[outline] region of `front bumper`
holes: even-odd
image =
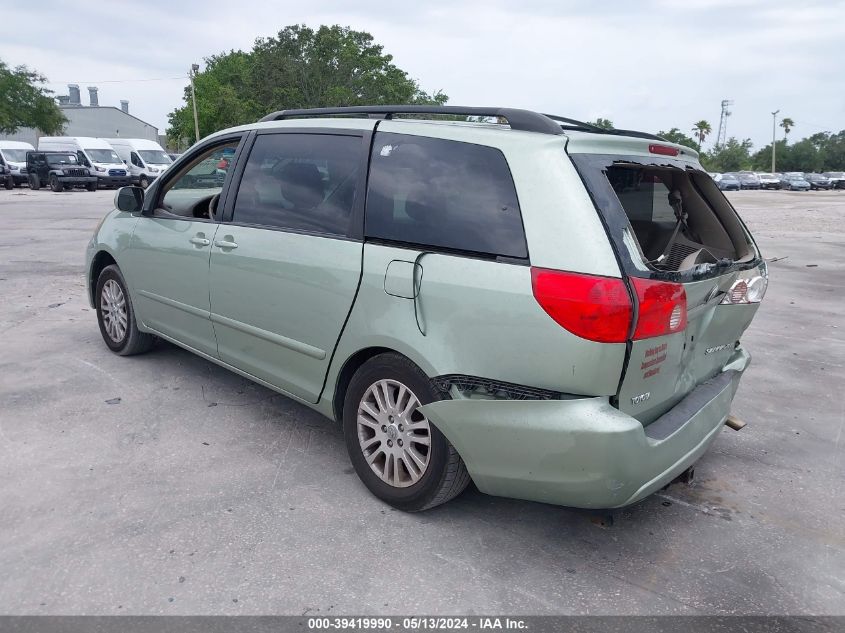
[[[737,348],[722,373],[700,385],[663,416],[647,427],[610,405],[607,397],[560,400],[442,400],[425,405],[419,409],[443,432],[462,457],[477,487],[487,494],[531,500],[579,508],[618,508],[637,502],[668,484],[701,457],[724,425],[742,373],[750,362],[750,356],[741,348]]]
[[[113,176],[98,173],[96,177],[100,186],[105,186],[118,187],[133,185],[133,180],[132,176],[128,174],[124,176]]]
[[[59,176],[58,178],[61,183],[66,186],[80,186],[97,183],[98,179],[94,176]]]

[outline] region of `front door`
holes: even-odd
[[[238,135],[215,145],[198,148],[196,155],[185,167],[162,182],[160,187],[148,190],[154,199],[145,201],[145,215],[137,222],[127,255],[130,260],[126,268],[132,275],[128,280],[132,291],[139,320],[147,327],[169,339],[213,357],[217,357],[217,345],[210,317],[208,274],[211,246],[217,234],[219,223],[214,213],[218,201],[225,192],[224,181],[216,172],[218,157],[224,149],[237,148],[240,140]]]
[[[221,359],[286,392],[309,402],[318,401],[331,357],[355,296],[361,273],[362,254],[360,201],[355,196],[361,190],[366,157],[364,134],[360,131],[307,134],[270,131],[258,134],[245,165],[236,196],[229,196],[224,223],[220,227],[211,248],[211,318],[215,330]]]

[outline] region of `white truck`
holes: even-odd
[[[133,182],[145,189],[173,162],[163,148],[156,142],[146,139],[120,138],[108,138],[107,140],[127,166]]]
[[[0,163],[4,163],[9,169],[15,186],[20,186],[27,183],[26,162],[26,152],[36,150],[31,144],[24,142],[5,140],[0,140]]]
[[[43,137],[39,140],[38,149],[45,151],[66,151],[75,153],[80,163],[91,170],[92,175],[96,175],[99,187],[119,187],[132,184],[132,178],[127,167],[109,143],[105,139],[90,137]]]

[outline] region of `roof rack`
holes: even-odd
[[[557,135],[563,134],[564,130],[575,130],[593,133],[626,136],[665,141],[662,137],[648,133],[629,130],[603,128],[590,123],[556,115],[545,114],[523,109],[492,107],[437,106],[418,105],[381,105],[377,106],[361,106],[294,109],[276,111],[262,118],[259,122],[266,122],[294,118],[332,116],[364,116],[381,119],[392,119],[394,115],[409,114],[419,114],[465,116],[500,117],[504,118],[513,130],[529,131]]]
[[[283,110],[272,113],[262,118],[260,122],[274,121],[291,118],[318,116],[342,116],[365,115],[371,118],[389,119],[398,114],[418,114],[501,117],[506,119],[511,129],[559,135],[563,133],[562,127],[543,114],[522,109],[490,107],[434,106],[412,105],[385,105],[381,106],[361,106]]]

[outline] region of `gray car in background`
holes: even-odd
[[[840,171],[836,172],[824,172],[822,175],[826,177],[830,180],[831,184],[831,188],[838,189],[845,189],[845,172]]]
[[[716,179],[716,182],[720,190],[725,191],[733,190],[738,191],[742,188],[739,179],[733,174],[727,173],[725,174],[719,174]]]
[[[809,191],[811,187],[810,183],[804,178],[803,174],[792,172],[794,173],[787,173],[782,176],[781,183],[781,188],[792,191]]]

